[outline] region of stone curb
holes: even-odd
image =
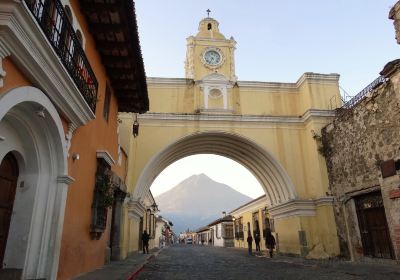
[[[135,270],[131,272],[129,276],[128,276],[126,280],[134,280],[137,275],[142,271],[147,263],[151,260],[158,256],[158,255],[162,250],[163,249],[159,249],[159,250],[153,253],[148,257],[146,259],[144,262],[136,266]]]

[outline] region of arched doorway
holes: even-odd
[[[5,244],[2,266],[2,273],[9,271],[18,271],[21,279],[55,279],[57,273],[65,204],[67,193],[67,185],[74,180],[67,175],[67,155],[64,130],[61,119],[55,107],[44,93],[37,88],[29,87],[19,87],[0,95],[0,161],[17,167],[18,175],[9,179],[16,185],[13,205],[6,208],[12,211],[8,232]],[[11,153],[14,159],[9,159]]]
[[[0,269],[3,265],[3,261],[6,247],[10,224],[15,195],[18,177],[19,173],[18,164],[16,159],[12,153],[8,153],[1,162],[0,167]]]

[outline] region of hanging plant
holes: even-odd
[[[112,187],[110,174],[106,173],[97,175],[96,178],[96,194],[97,198],[96,201],[97,207],[102,207],[107,208],[112,206],[114,202],[114,188]]]

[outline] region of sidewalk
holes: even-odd
[[[131,280],[139,271],[143,269],[144,265],[151,259],[158,255],[161,249],[153,249],[147,254],[143,254],[138,252],[133,254],[127,258],[123,260],[119,261],[114,261],[102,267],[97,269],[78,276],[78,277],[72,279],[79,280]]]

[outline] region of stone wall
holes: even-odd
[[[381,73],[387,78],[386,82],[371,90],[362,101],[350,109],[341,109],[332,123],[324,128],[322,132],[323,153],[326,159],[329,176],[330,190],[335,197],[335,213],[342,256],[357,259],[363,256],[363,249],[354,200],[357,195],[363,194],[379,190],[382,194],[386,214],[394,250],[399,260],[400,254],[400,199],[396,197],[391,198],[389,194],[399,190],[400,182],[398,173],[388,178],[382,179],[381,164],[387,160],[400,160],[400,70],[400,61],[395,61],[388,64]]]

